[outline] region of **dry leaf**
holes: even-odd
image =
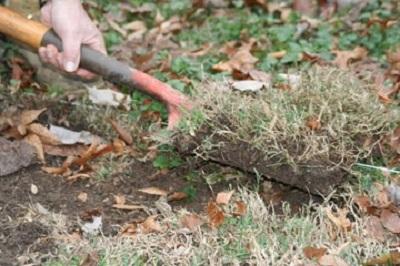
[[[326,213],[328,217],[337,227],[347,230],[351,228],[351,223],[349,219],[347,218],[348,210],[344,209],[338,209],[337,213],[335,214],[333,214],[331,209],[330,208],[326,208]]]
[[[167,196],[168,194],[168,192],[162,189],[155,187],[150,187],[146,188],[140,189],[138,191],[146,194],[162,196]]]
[[[124,151],[126,147],[126,145],[124,141],[120,139],[114,139],[113,142],[112,147],[113,145],[113,150],[115,154],[119,155],[123,154]]]
[[[70,156],[77,156],[83,153],[87,150],[87,146],[79,144],[73,145],[55,145],[57,146],[44,144],[43,147],[44,153],[55,156],[67,157]]]
[[[41,140],[42,143],[52,145],[57,145],[61,144],[60,140],[44,126],[40,124],[36,123],[28,125],[27,127],[28,131],[39,136]]]
[[[373,266],[380,265],[384,266],[389,265],[396,265],[400,264],[400,253],[398,252],[392,252],[389,254],[383,255],[377,258],[373,259],[370,260],[362,264],[365,266]]]
[[[268,86],[269,85],[262,82],[253,80],[242,80],[240,81],[236,81],[232,83],[232,88],[236,90],[244,92],[246,91],[251,92],[255,92],[259,91],[264,87]]]
[[[138,205],[122,204],[115,204],[113,205],[112,206],[112,207],[117,209],[124,210],[138,210],[145,209],[146,207],[142,205]]]
[[[311,117],[307,119],[306,125],[310,130],[314,131],[318,131],[320,130],[322,126],[321,125],[321,120],[316,117]]]
[[[41,170],[49,174],[56,175],[62,175],[70,170],[66,167],[42,167]]]
[[[367,217],[366,226],[366,230],[368,235],[372,238],[382,242],[386,239],[385,238],[384,234],[385,232],[381,222],[379,218],[375,216],[370,216],[372,217]]]
[[[222,192],[218,193],[217,197],[216,198],[216,203],[219,204],[223,204],[227,205],[229,202],[234,192],[235,191],[232,191],[228,192]]]
[[[321,248],[309,247],[305,247],[304,249],[303,247],[303,252],[305,256],[305,257],[311,260],[316,259],[318,260],[319,259],[326,254],[327,250],[326,248]]]
[[[28,125],[35,121],[46,109],[47,108],[42,108],[44,109],[36,110],[30,110],[22,111],[20,115],[20,125]]]
[[[204,222],[201,218],[201,217],[196,214],[192,214],[194,213],[183,216],[181,219],[181,225],[193,231],[197,230],[200,226],[204,224]]]
[[[24,141],[31,145],[35,148],[37,156],[38,156],[39,160],[43,163],[45,162],[44,152],[42,143],[39,137],[35,134],[28,134],[24,139]]]
[[[61,143],[62,144],[66,145],[81,144],[89,145],[93,143],[95,141],[99,142],[101,141],[100,137],[94,135],[89,132],[85,131],[77,132],[66,129],[62,127],[51,125],[49,130]]]
[[[122,205],[126,203],[126,199],[124,195],[114,195],[114,198],[115,204],[120,205]]]
[[[154,215],[149,217],[141,224],[139,226],[140,231],[145,234],[156,232],[162,232],[163,230],[160,224],[155,220],[157,217],[157,215]]]
[[[350,51],[334,51],[335,55],[336,53],[336,58],[333,62],[333,64],[337,65],[339,68],[343,69],[347,69],[348,65],[351,61],[360,60],[364,59],[367,56],[368,52],[365,48],[360,47],[356,47],[354,50]]]
[[[207,208],[207,212],[210,226],[214,228],[216,228],[223,224],[225,217],[224,213],[221,210],[217,204],[218,203],[213,202],[209,202]]]
[[[133,143],[133,139],[130,133],[124,128],[119,124],[118,123],[118,122],[111,119],[109,119],[109,121],[111,124],[113,128],[118,134],[121,139],[127,144],[130,145]]]
[[[321,266],[348,266],[348,265],[344,260],[339,257],[332,255],[325,255],[321,257],[320,258],[318,261]]]
[[[246,215],[247,211],[247,206],[244,202],[240,201],[237,201],[236,204],[235,209],[233,213],[233,215],[238,216],[242,216]]]
[[[131,107],[131,101],[132,101],[130,96],[125,94],[108,89],[100,90],[95,87],[91,87],[89,88],[88,89],[89,95],[89,99],[95,104],[101,105],[112,106],[117,107],[122,106],[124,109],[129,111]]]
[[[177,201],[181,201],[187,198],[189,196],[186,193],[182,192],[173,192],[172,194],[168,195],[167,200],[168,202]]]
[[[400,232],[400,217],[396,214],[386,209],[384,209],[381,214],[380,219],[382,223],[383,226],[391,232],[397,234],[399,234]]]

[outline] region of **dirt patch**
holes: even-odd
[[[206,138],[209,143],[220,143],[207,151],[207,157],[213,161],[229,166],[238,168],[244,171],[259,175],[313,194],[322,194],[326,195],[330,193],[332,189],[342,183],[345,179],[346,172],[338,167],[330,167],[325,161],[310,161],[303,165],[299,165],[295,168],[287,164],[281,164],[271,160],[265,159],[264,153],[258,149],[243,141],[233,141],[217,135],[213,135],[208,127],[203,127],[197,131],[195,137],[187,136],[181,136],[176,144],[180,152],[184,154],[189,154],[201,147],[202,143]]]

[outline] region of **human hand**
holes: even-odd
[[[63,52],[60,53],[56,47],[50,44],[46,47],[39,48],[39,54],[43,62],[51,64],[67,72],[76,74],[84,78],[89,79],[93,78],[94,74],[86,70],[79,68],[80,56],[80,50],[82,43],[92,48],[106,54],[106,48],[101,33],[91,20],[81,4],[80,0],[51,0],[41,9],[41,18],[42,22],[52,28],[58,35],[61,39],[63,44]]]

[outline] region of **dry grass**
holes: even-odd
[[[375,136],[382,136],[389,132],[399,119],[386,109],[379,101],[376,94],[368,84],[357,79],[350,73],[330,68],[315,68],[302,74],[300,87],[289,90],[281,90],[274,88],[265,89],[257,93],[242,93],[229,89],[228,85],[214,84],[208,84],[199,88],[195,97],[198,108],[193,111],[181,125],[180,132],[184,134],[190,133],[194,135],[199,128],[203,127],[209,128],[210,136],[204,140],[198,150],[199,154],[206,156],[208,151],[222,144],[221,139],[234,142],[243,141],[264,152],[266,161],[273,161],[294,166],[312,161],[319,161],[323,165],[327,164],[348,167],[360,157],[369,154],[376,141],[370,147],[362,147],[363,140]],[[311,130],[307,125],[308,120],[319,120],[321,124],[321,129]]]
[[[62,265],[79,265],[79,261],[85,258],[87,254],[95,253],[99,255],[99,265],[228,265],[238,265],[244,262],[254,265],[299,265],[303,263],[308,264],[312,262],[304,257],[303,248],[308,246],[317,247],[326,247],[328,253],[339,256],[351,265],[359,265],[369,259],[386,253],[390,244],[394,244],[398,240],[388,238],[384,244],[368,236],[365,225],[366,220],[358,216],[352,208],[348,209],[353,219],[351,230],[347,232],[336,227],[328,218],[325,209],[337,207],[327,201],[319,206],[311,204],[305,207],[301,213],[293,216],[288,214],[278,215],[272,209],[264,204],[257,193],[243,190],[235,195],[236,199],[244,200],[248,207],[248,213],[241,218],[229,217],[219,229],[210,229],[207,225],[203,225],[199,230],[193,233],[181,227],[180,218],[187,212],[183,210],[178,213],[171,213],[160,216],[161,223],[165,230],[161,233],[139,235],[135,238],[111,237],[98,236],[75,241],[66,237],[67,227],[61,216],[41,216],[36,214],[36,218],[54,229],[53,236],[59,246],[58,254],[45,265],[51,266]],[[350,199],[347,206],[352,206]]]

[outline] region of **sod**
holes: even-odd
[[[336,69],[318,67],[301,73],[301,82],[295,87],[284,90],[276,88],[266,88],[256,93],[245,93],[232,90],[228,84],[223,85],[209,82],[197,88],[194,97],[196,107],[184,117],[173,139],[179,151],[184,154],[194,154],[206,160],[211,160],[268,178],[316,194],[327,195],[337,186],[345,181],[347,174],[355,162],[368,157],[379,143],[381,138],[393,130],[399,120],[389,108],[380,103],[376,93],[368,82],[357,79],[350,73]]]

